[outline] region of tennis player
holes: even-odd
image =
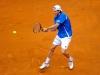
[[[52,46],[49,51],[48,55],[43,63],[41,64],[40,69],[43,69],[49,67],[52,56],[55,50],[58,46],[61,46],[61,50],[62,54],[66,57],[66,59],[69,69],[73,69],[74,67],[73,57],[70,55],[69,54],[67,51],[67,49],[69,45],[70,41],[71,43],[72,35],[72,30],[70,21],[68,15],[63,12],[61,6],[59,5],[54,5],[53,7],[53,11],[55,15],[54,20],[54,25],[51,25],[50,27],[42,29],[46,32],[51,31],[58,30],[57,34],[53,42]]]

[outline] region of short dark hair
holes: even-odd
[[[56,10],[60,12],[58,13],[62,13],[62,11],[61,10]]]

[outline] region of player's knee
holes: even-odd
[[[53,52],[54,52],[55,48],[51,48],[50,51]]]
[[[66,54],[66,50],[64,49],[61,50],[61,51],[64,56]]]
[[[65,51],[62,52],[62,53],[64,56],[69,57],[69,53],[68,53]]]

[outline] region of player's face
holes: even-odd
[[[59,11],[58,11],[53,8],[53,12],[55,15],[59,14]]]
[[[52,10],[54,11],[52,12],[56,15],[60,14],[59,13],[59,11]]]

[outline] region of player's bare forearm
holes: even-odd
[[[56,31],[56,30],[59,25],[59,24],[56,23],[56,24],[49,26],[51,27],[43,28],[44,33],[45,32],[52,31]]]
[[[53,31],[57,29],[58,25],[59,24],[55,24],[47,28],[48,31]]]

